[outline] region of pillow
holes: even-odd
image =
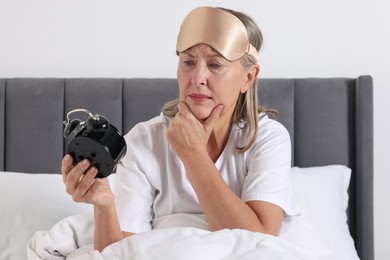
[[[348,205],[348,199],[349,197],[347,192],[351,175],[351,170],[345,166],[339,165],[330,165],[328,166],[301,168],[295,167],[291,168],[291,175],[293,187],[293,195],[300,205],[303,213],[307,215],[315,226],[323,240],[338,259],[352,260],[359,259],[355,248],[353,239],[350,234],[347,222],[347,216],[346,212]]]
[[[50,229],[54,224],[65,217],[81,213],[92,212],[92,206],[85,204],[75,203],[67,193],[60,174],[32,174],[9,172],[0,172],[0,189],[1,193],[0,200],[0,228],[1,232],[0,241],[0,259],[27,259],[26,247],[27,243],[37,231]]]

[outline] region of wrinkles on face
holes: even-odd
[[[180,92],[180,100],[188,104],[191,110],[199,120],[207,118],[215,107],[220,104],[225,105],[224,114],[226,114],[226,120],[230,120],[232,114],[238,97],[240,93],[240,89],[245,82],[246,71],[239,60],[232,62],[226,60],[213,49],[209,46],[205,44],[199,44],[179,54],[179,62],[177,74]]]

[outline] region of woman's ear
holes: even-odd
[[[246,76],[246,80],[245,84],[241,87],[240,92],[240,93],[244,93],[252,86],[258,75],[260,71],[260,65],[258,64],[254,64],[256,65],[252,65],[248,71]]]

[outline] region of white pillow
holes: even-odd
[[[328,166],[303,168],[293,167],[291,170],[291,174],[293,186],[293,192],[296,199],[301,205],[302,211],[309,217],[316,227],[323,239],[330,249],[338,259],[351,260],[359,259],[347,223],[347,216],[346,212],[348,205],[348,194],[347,192],[351,175],[351,170],[345,166],[339,165],[330,165]]]
[[[0,259],[27,259],[26,247],[27,243],[32,237],[36,231],[43,230],[47,230],[60,220],[68,216],[88,212],[92,212],[92,206],[85,204],[75,203],[67,193],[60,174],[32,174],[8,172],[0,172],[0,189],[1,193],[0,200]]]

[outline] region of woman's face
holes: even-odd
[[[239,60],[231,62],[225,59],[212,48],[208,45],[204,44],[199,44],[179,54],[179,63],[177,73],[180,95],[180,100],[188,104],[192,112],[198,120],[206,119],[217,105],[223,104],[224,108],[221,117],[231,120],[230,119],[234,111],[239,94],[244,92],[250,87],[253,82],[252,75],[249,69],[244,68]]]

